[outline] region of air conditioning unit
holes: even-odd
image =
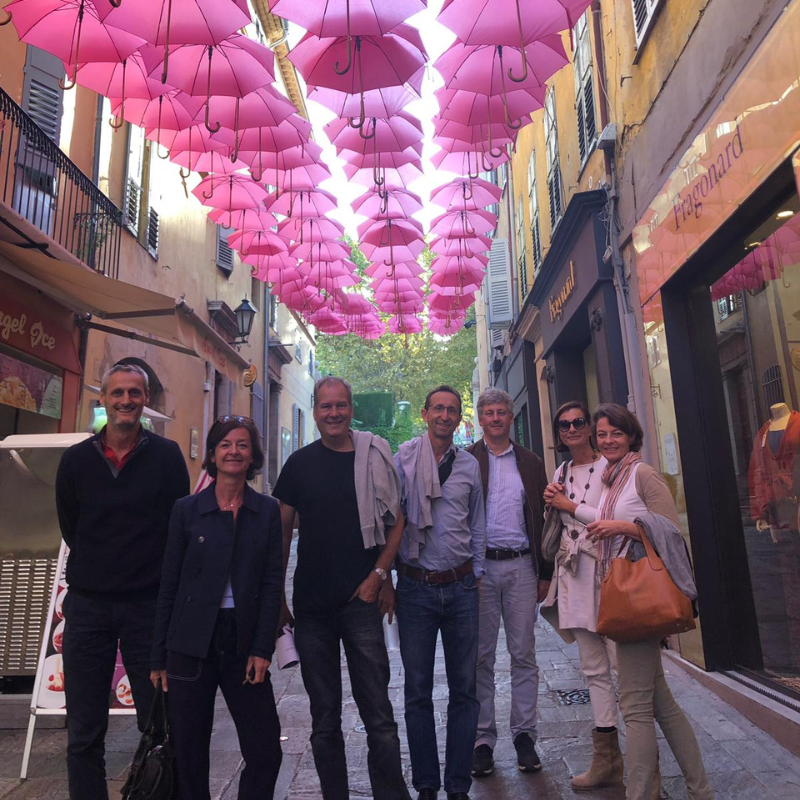
[[[488,319],[490,329],[502,329],[510,327],[513,320],[513,301],[508,239],[494,239],[492,244],[485,283],[487,291]]]

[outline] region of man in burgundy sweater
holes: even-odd
[[[107,427],[99,434],[68,449],[62,457],[56,480],[56,502],[62,535],[69,548],[66,576],[69,589],[64,604],[65,625],[63,651],[68,730],[67,761],[70,797],[74,800],[108,800],[104,760],[109,700],[118,642],[133,694],[140,730],[144,727],[153,695],[149,675],[154,616],[170,514],[175,501],[189,493],[189,475],[178,444],[143,429],[141,422],[142,411],[149,398],[147,373],[138,366],[117,364],[102,377],[101,400],[107,411]]]

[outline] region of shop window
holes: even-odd
[[[550,207],[551,226],[554,230],[563,215],[563,199],[557,129],[555,90],[551,87],[547,93],[545,103],[545,113],[544,117],[547,161],[547,178]]]
[[[588,17],[592,12],[588,10],[576,23],[573,37],[575,42],[574,69],[579,151],[582,165],[594,147],[597,134],[591,44],[589,32]]]
[[[528,182],[529,210],[530,225],[532,244],[532,250],[533,270],[534,278],[538,275],[542,264],[542,253],[537,184],[536,180],[535,151],[532,151],[529,161],[527,178]]]
[[[154,258],[158,258],[159,224],[159,214],[152,204],[150,195],[151,147],[152,143],[145,139],[145,130],[133,125],[128,125],[128,155],[125,200],[123,209],[125,225]]]
[[[635,44],[638,51],[642,46],[649,35],[658,12],[663,4],[664,0],[632,0],[635,34]]]
[[[217,267],[229,278],[234,268],[234,257],[233,252],[228,243],[228,236],[234,232],[233,228],[225,227],[221,225],[217,225],[216,236],[216,254],[215,258]]]

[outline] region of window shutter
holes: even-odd
[[[593,75],[592,71],[590,70],[587,77],[583,92],[584,102],[585,125],[587,146],[592,144],[596,138],[597,134],[595,115]]]
[[[561,184],[560,167],[556,166],[551,175],[548,182],[548,189],[550,201],[551,226],[555,227],[556,223],[561,219],[562,213],[562,205]]]
[[[651,26],[651,22],[663,0],[632,0],[633,13],[636,37],[636,44],[637,48],[642,44]]]
[[[510,259],[507,239],[496,239],[492,242],[486,279],[488,303],[489,307],[489,328],[508,328],[513,320],[511,275],[510,268]]]
[[[142,190],[131,177],[128,180],[124,207],[125,223],[128,228],[136,235],[138,231],[141,206],[141,200]]]
[[[581,162],[585,160],[587,152],[587,144],[585,128],[586,121],[586,117],[584,109],[584,100],[581,92],[577,97],[576,102],[578,137],[579,151]]]
[[[532,240],[532,249],[534,261],[534,276],[539,272],[542,262],[542,253],[539,215],[537,211],[532,220],[531,228]]]
[[[154,208],[150,207],[148,214],[147,246],[149,251],[154,258],[157,258],[158,254],[159,228],[159,214]]]
[[[58,83],[65,75],[64,65],[59,58],[28,44],[24,69],[25,75],[22,106],[25,111],[53,142],[59,144],[61,123],[63,108],[63,92]]]
[[[234,257],[233,252],[228,243],[228,236],[235,231],[233,228],[227,228],[220,225],[217,226],[216,259],[216,266],[230,277],[234,267]]]
[[[293,452],[299,449],[300,425],[300,410],[297,404],[293,404],[292,409],[292,450]]]
[[[134,235],[138,236],[140,224],[148,222],[142,219],[143,188],[144,178],[145,144],[144,130],[134,125],[128,125],[128,153],[125,210],[125,223]]]

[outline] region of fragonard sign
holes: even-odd
[[[551,322],[562,319],[564,306],[574,292],[576,287],[576,283],[574,273],[574,262],[570,259],[569,266],[569,274],[564,284],[556,295],[551,295],[548,302]]]

